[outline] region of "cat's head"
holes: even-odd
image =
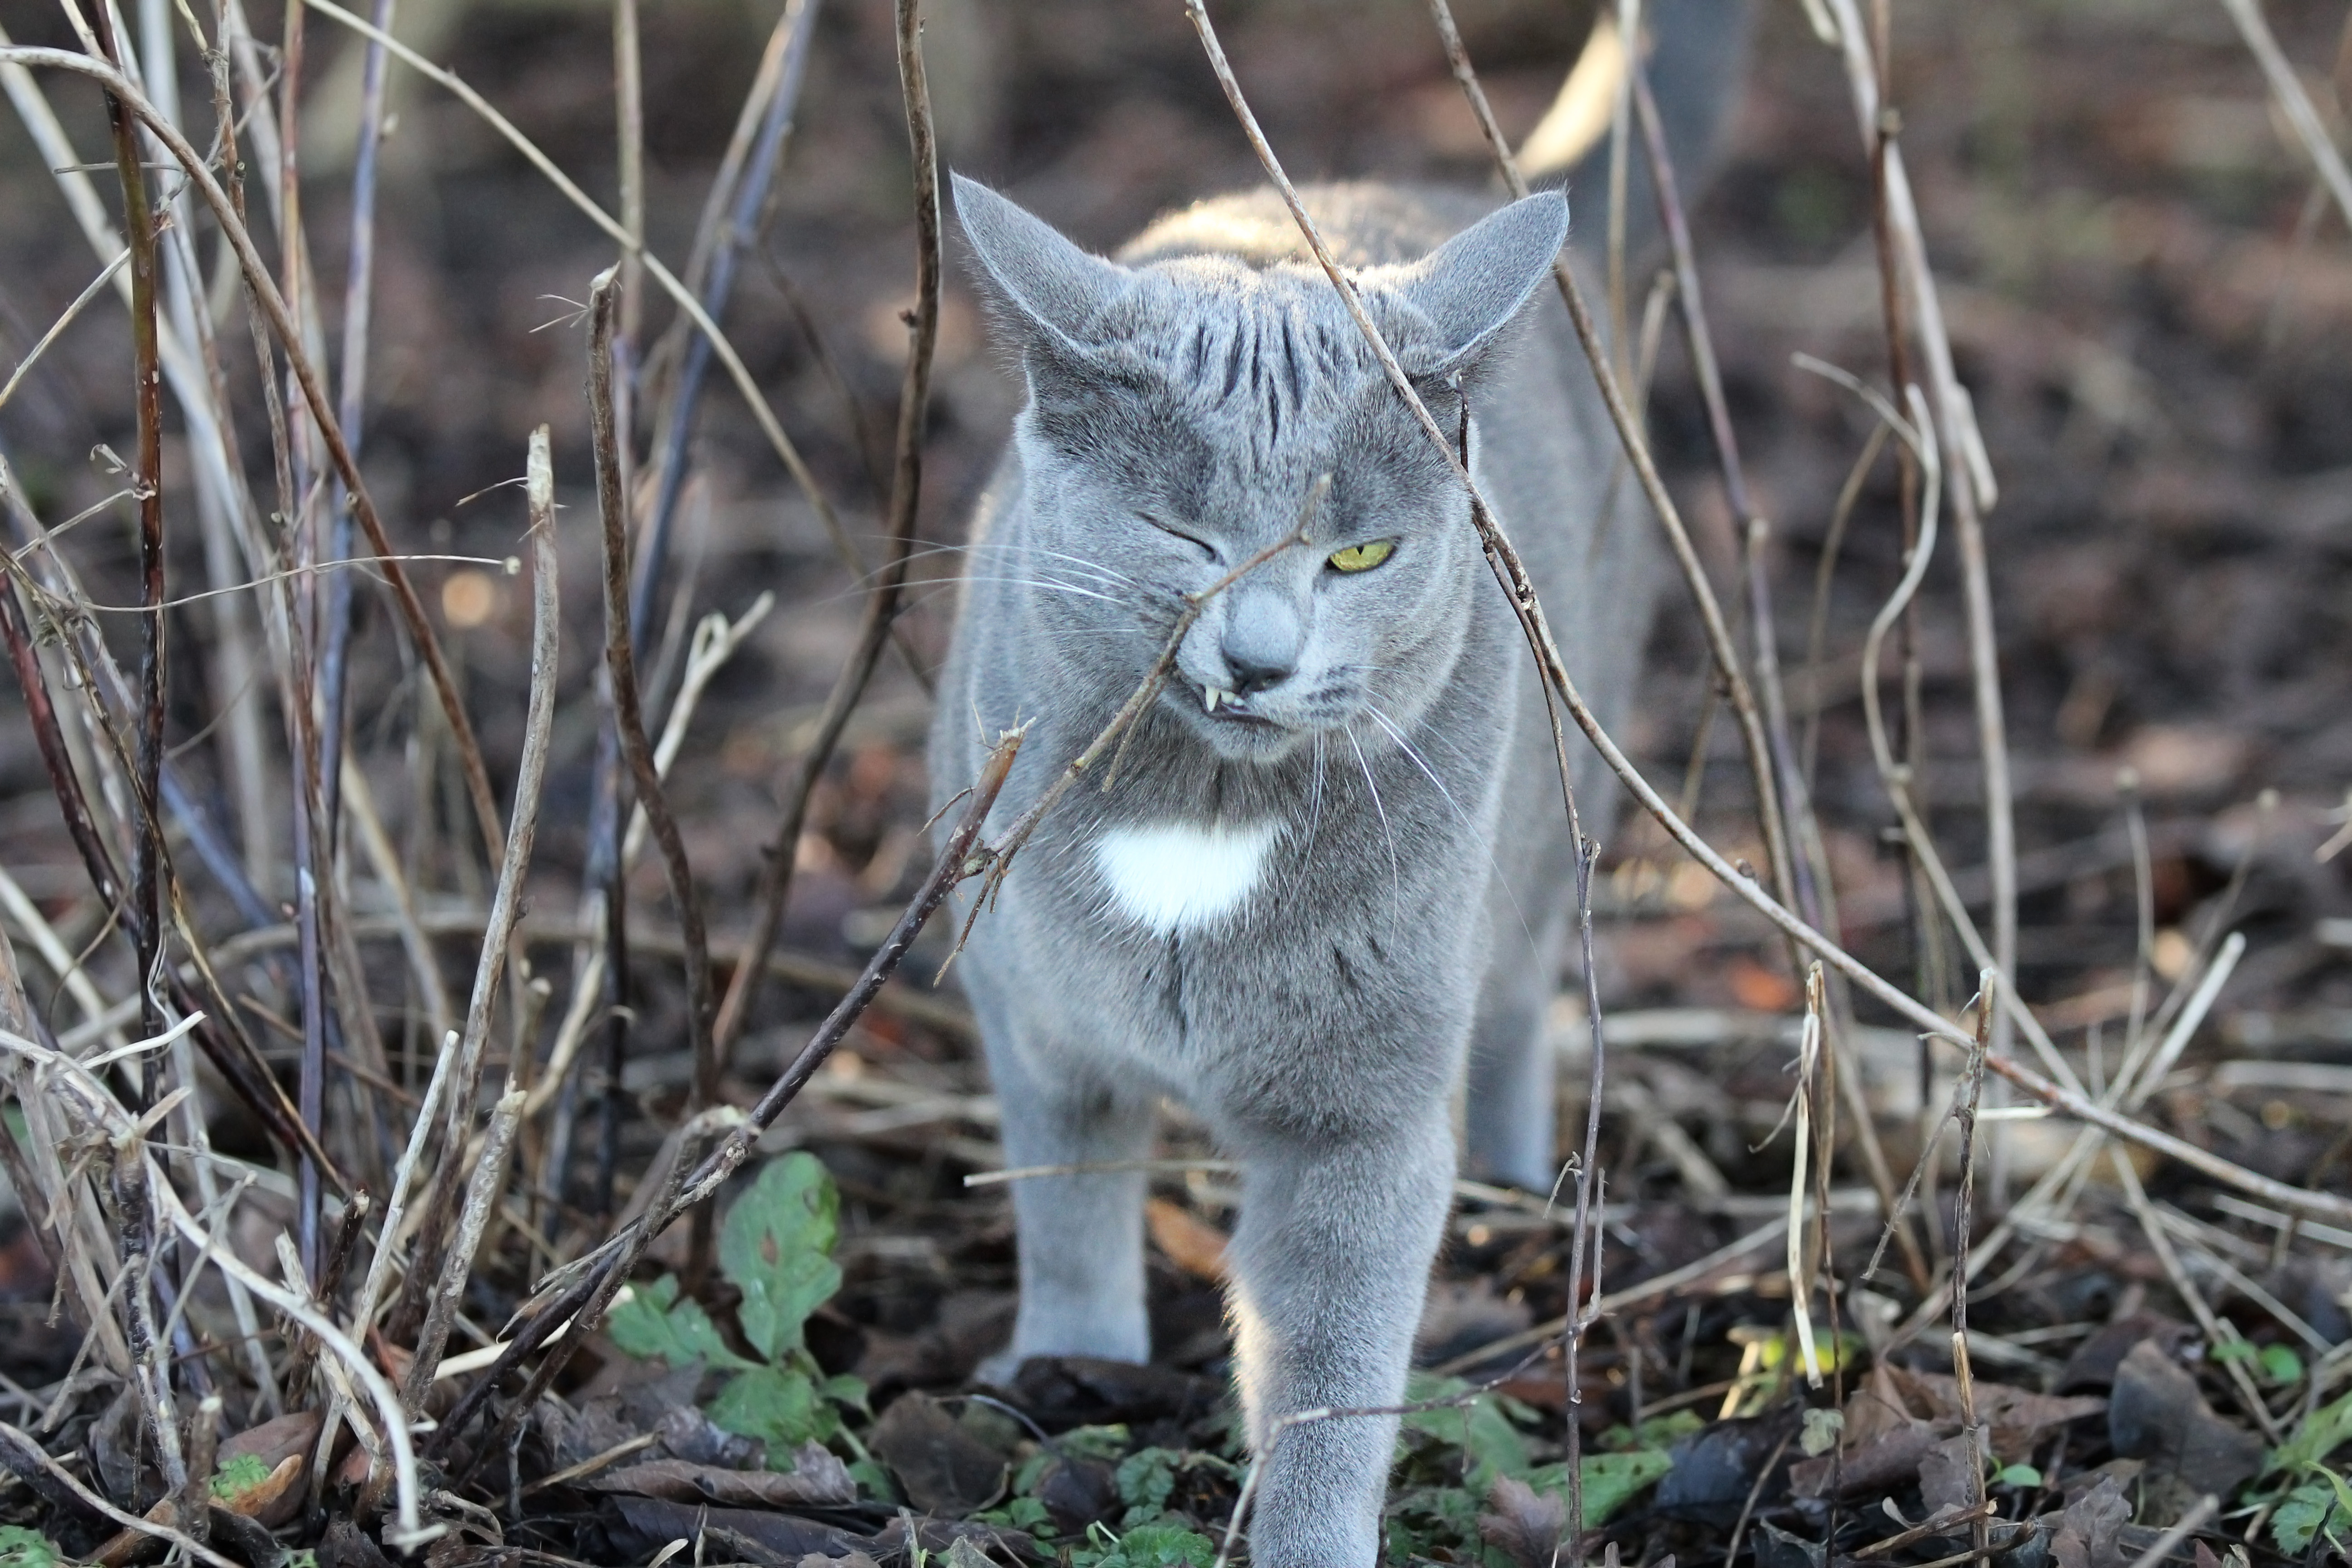
[[[1230,257],[1192,255],[1131,268],[1087,253],[1005,198],[958,176],[955,200],[982,292],[1018,346],[1029,395],[1016,428],[1024,485],[1023,523],[1008,567],[1030,585],[1033,612],[1060,665],[1124,694],[1151,668],[1185,603],[1281,541],[1305,533],[1211,597],[1184,640],[1161,700],[1223,758],[1273,761],[1324,731],[1411,725],[1444,689],[1467,636],[1485,569],[1461,485],[1389,381],[1327,278],[1314,268],[1285,263],[1257,269]],[[1354,273],[1365,306],[1443,427],[1457,430],[1466,398],[1474,427],[1479,396],[1566,237],[1565,201],[1547,194],[1504,207],[1415,263]]]

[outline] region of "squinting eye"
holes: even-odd
[[[1328,556],[1328,564],[1339,573],[1353,574],[1368,571],[1383,563],[1393,553],[1394,541],[1374,541],[1343,548]]]

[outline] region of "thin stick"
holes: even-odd
[[[131,898],[139,918],[134,931],[144,1034],[161,1034],[166,1024],[157,975],[162,931],[162,828],[158,812],[165,699],[164,601],[165,597],[159,348],[156,306],[157,258],[155,227],[135,125],[121,99],[110,91],[106,100],[128,230],[134,351],[137,458],[131,482],[138,500],[142,588],[147,612],[141,647],[138,741],[133,776],[135,822],[131,850]],[[100,40],[119,72],[127,58],[122,41],[115,36],[113,7],[102,3],[95,7]],[[152,1103],[160,1093],[161,1061],[151,1055],[142,1068],[142,1103]],[[176,1437],[158,1432],[156,1442],[176,1446]]]
[[[456,1240],[446,1251],[404,1390],[404,1398],[411,1413],[420,1412],[446,1342],[452,1321],[467,1281],[488,1223],[505,1182],[509,1154],[520,1122],[524,1096],[520,1089],[509,1088],[494,1109],[479,1156],[467,1187]]]
[[[1593,1213],[1597,1167],[1597,1145],[1605,1084],[1605,1037],[1592,934],[1591,881],[1601,846],[1580,834],[1577,844],[1577,911],[1591,1058],[1586,1122],[1578,1169],[1567,1302],[1563,1368],[1566,1388],[1565,1433],[1569,1500],[1569,1550],[1580,1560],[1584,1523],[1584,1501],[1580,1466],[1582,1404],[1579,1356],[1585,1326],[1592,1319],[1581,1315],[1589,1240],[1597,1247],[1599,1217]]]
[[[0,1439],[5,1439],[11,1458],[28,1454],[54,1481],[62,1485],[81,1505],[131,1531],[148,1535],[217,1568],[242,1568],[239,1564],[175,1528],[121,1510],[88,1488],[69,1471],[50,1458],[39,1443],[16,1427],[0,1422]]]
[[[68,306],[27,352],[4,384],[0,383],[0,407],[4,407],[46,352],[79,317],[89,302],[112,281],[130,259],[130,252],[126,250],[103,267],[99,274]]]
[[[1000,854],[980,844],[981,830],[1007,779],[1026,730],[1015,730],[1002,736],[979,773],[960,820],[944,840],[932,869],[855,984],[739,1126],[705,1159],[672,1198],[650,1209],[635,1228],[606,1241],[603,1265],[592,1267],[522,1325],[494,1363],[469,1384],[427,1444],[428,1453],[439,1457],[478,1413],[499,1380],[548,1341],[604,1287],[625,1248],[645,1245],[687,1209],[708,1199],[743,1162],[760,1139],[841,1042],[903,959],[922,928],[957,883],[985,871]],[[563,1346],[533,1376],[543,1384],[586,1334],[567,1334]]]
[[[554,711],[559,671],[560,626],[552,474],[548,426],[541,426],[530,437],[526,485],[531,525],[534,611],[531,678],[511,822],[471,993],[451,1091],[441,1119],[446,1152],[438,1166],[394,1321],[402,1331],[422,1321],[428,1291],[442,1268],[442,1244],[457,1207],[463,1170],[462,1160],[483,1074],[486,1046],[499,985],[511,962],[512,931],[523,908],[524,884],[533,849]]]
[[[2327,189],[2348,221],[2352,221],[2352,174],[2294,69],[2275,40],[2255,0],[2221,0],[2258,63],[2272,91]]]
[[[2221,1500],[2217,1495],[2210,1493],[2201,1496],[2190,1509],[2132,1562],[2129,1568],[2154,1568],[2167,1561],[2177,1548],[2218,1512]]]
[[[306,0],[307,7],[366,37],[380,40],[394,56],[457,98],[514,147],[578,210],[629,253],[640,257],[647,274],[709,341],[770,445],[806,498],[853,570],[863,572],[838,513],[780,422],[749,368],[693,293],[652,251],[588,195],[509,120],[463,80],[331,0]]]
[[[1620,439],[1693,595],[1708,647],[1742,734],[1775,889],[1783,906],[1796,908],[1791,866],[1770,753],[1755,699],[1712,586],[1692,544],[1679,510],[1663,483],[1596,328],[1573,269],[1564,258],[1555,261],[1552,274]],[[1187,10],[1236,116],[1312,248],[1368,338],[1373,340],[1391,381],[1437,439],[1444,440],[1358,300],[1352,284],[1339,269],[1249,110],[1207,16],[1204,0],[1186,0]],[[1513,196],[1524,199],[1530,191],[1494,121],[1482,90],[1469,96]],[[1451,458],[1473,500],[1473,516],[1484,542],[1502,536],[1459,458]],[[1441,26],[1457,79],[1475,82],[1457,32]],[[1509,590],[1533,606],[1533,591],[1508,544]],[[1538,658],[1547,665],[1558,660],[1547,626]],[[1629,60],[1638,58],[1639,40],[1628,37]],[[1447,0],[1431,0],[1434,12]],[[1489,541],[1490,560],[1498,552]]]
[[[320,377],[302,345],[301,332],[232,203],[199,153],[121,74],[100,62],[64,50],[20,47],[0,48],[0,63],[63,70],[92,79],[116,94],[180,163],[205,199],[232,245],[271,330],[283,349],[311,416],[319,426],[335,470],[352,498],[355,512],[426,668],[458,748],[460,763],[486,845],[495,856],[499,847],[499,817],[478,743],[425,607],[403,567],[335,419]]]
[[[866,600],[856,647],[829,694],[818,731],[789,787],[777,834],[766,850],[757,911],[743,959],[734,972],[714,1030],[717,1058],[723,1066],[748,1020],[784,914],[808,804],[891,633],[911,557],[919,516],[931,370],[937,342],[941,266],[940,198],[936,152],[916,0],[896,0],[898,55],[914,173],[917,235],[917,300],[909,326],[908,356],[904,374],[890,500],[890,553]]]
[[[1629,95],[1639,121],[1663,227],[1669,240],[1680,315],[1698,379],[1727,499],[1747,542],[1744,556],[1756,670],[1769,758],[1777,777],[1789,858],[1789,874],[1779,894],[1818,930],[1837,929],[1834,898],[1808,781],[1791,734],[1776,642],[1777,629],[1766,549],[1769,527],[1752,504],[1716,354],[1687,220],[1659,111],[1637,50],[1627,70]],[[1846,1079],[1857,1148],[1886,1214],[1893,1213],[1893,1178],[1858,1079]],[[1927,1264],[1906,1226],[1897,1227],[1913,1279],[1923,1291],[1927,1280]],[[1844,990],[1835,992],[1836,1018],[1823,1018],[1823,1029],[1848,1022]],[[1791,969],[1803,972],[1801,950],[1790,945]]]
[[[790,137],[815,27],[819,0],[790,0],[778,25],[787,37],[781,75],[766,106],[757,140],[711,253],[708,277],[699,291],[703,306],[715,321],[725,315],[742,251],[756,242],[759,219]],[[642,647],[654,636],[653,616],[668,553],[673,524],[687,479],[689,438],[713,347],[710,338],[699,334],[689,339],[676,379],[654,476],[655,496],[640,549],[629,616],[632,638]],[[624,223],[636,237],[636,248],[625,252],[624,266],[643,271],[643,219],[631,226],[625,211]]]
[[[1834,15],[1865,152],[1880,159],[1887,223],[1901,259],[1929,369],[1929,387],[1947,469],[1954,476],[1949,488],[1962,573],[1966,631],[1984,787],[1989,863],[1990,870],[1994,962],[2013,992],[2017,938],[2017,874],[2013,799],[1981,512],[1998,500],[1968,393],[1958,380],[1901,151],[1884,132],[1878,70],[1853,0],[1825,0]],[[1991,1055],[2006,1056],[2011,1014],[2006,1008],[1994,1015]]]
[[[685,945],[688,1032],[695,1061],[692,1110],[716,1102],[719,1065],[712,1046],[710,983],[706,931],[683,840],[668,805],[646,729],[637,686],[628,609],[628,548],[625,497],[621,492],[612,383],[612,354],[617,268],[609,268],[593,280],[590,297],[589,401],[604,545],[603,567],[606,668],[620,744],[635,782],[637,799],[661,851]]]
[[[1960,1165],[1955,1196],[1953,1286],[1951,1291],[1952,1346],[1964,1432],[1969,1445],[1972,1506],[1978,1510],[1973,1524],[1975,1551],[1980,1555],[1989,1550],[1990,1539],[1982,1463],[1979,1458],[1980,1431],[1968,1344],[1968,1289],[1977,1155],[1977,1124],[1986,1057],[1997,1008],[1997,990],[2003,983],[2000,974],[1988,968],[1979,973],[1977,1027],[1967,1068],[1968,1091],[1959,1110]]]
[[[1429,412],[1362,304],[1351,279],[1334,259],[1244,100],[1200,0],[1187,0],[1187,10],[1236,116],[1310,247],[1391,383],[1470,496],[1472,520],[1496,574],[1503,579],[1553,689],[1611,769],[1677,843],[1778,930],[1796,938],[1843,975],[1933,1037],[1964,1046],[1973,1043],[1947,1019],[1867,968],[1729,864],[1672,810],[1601,727],[1566,669],[1525,569],[1444,431]],[[2099,1125],[2252,1194],[2280,1184],[2160,1131],[2108,1112],[2006,1057],[1994,1057],[1988,1066],[2055,1109],[2083,1105]],[[2304,1213],[2352,1217],[2352,1201],[2299,1188],[2286,1188]]]

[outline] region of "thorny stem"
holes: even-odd
[[[799,841],[812,796],[896,626],[898,607],[911,561],[919,518],[932,369],[938,337],[941,266],[940,200],[932,117],[920,42],[918,0],[896,0],[898,57],[914,171],[917,236],[917,300],[908,320],[908,355],[904,374],[889,506],[890,552],[866,602],[856,647],[831,690],[814,738],[791,782],[775,837],[766,849],[755,922],[723,1001],[714,1031],[716,1054],[722,1068],[748,1022],[788,902]]]

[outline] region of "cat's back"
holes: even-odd
[[[1473,192],[1371,181],[1312,184],[1299,190],[1302,202],[1337,261],[1352,268],[1404,264],[1418,259],[1499,205]],[[1314,258],[1280,193],[1268,185],[1206,199],[1160,218],[1123,247],[1117,258],[1133,267],[1191,256],[1228,255],[1260,268],[1283,263],[1313,264]]]

